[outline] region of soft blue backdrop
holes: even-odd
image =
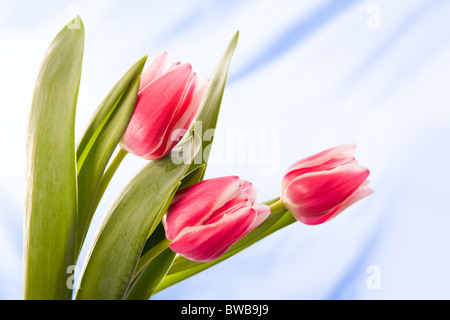
[[[140,57],[166,50],[176,59],[190,62],[201,75],[209,76],[232,35],[240,29],[239,44],[232,62],[218,125],[219,132],[225,139],[240,130],[258,134],[258,146],[266,151],[266,157],[235,159],[213,163],[208,167],[207,178],[235,174],[256,184],[261,201],[277,197],[282,173],[294,161],[327,148],[353,142],[357,144],[357,160],[371,170],[371,185],[375,192],[327,224],[312,227],[296,223],[264,240],[224,263],[156,295],[158,299],[450,299],[450,211],[448,206],[450,173],[446,168],[450,162],[450,29],[448,25],[450,2],[437,0],[307,1],[254,0],[240,1],[173,0],[163,1],[2,1],[0,5],[0,132],[2,148],[0,166],[0,299],[20,299],[22,280],[22,234],[26,124],[33,87],[41,59],[54,36],[75,13],[80,13],[86,28],[86,43],[77,117],[77,136],[81,133],[92,112],[118,78]],[[92,238],[111,202],[128,180],[146,162],[130,155],[120,168],[101,204],[88,240]],[[236,149],[231,141],[216,145],[217,152]]]

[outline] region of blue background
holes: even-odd
[[[157,299],[450,299],[450,218],[448,205],[450,173],[446,168],[450,162],[450,29],[448,25],[450,2],[436,0],[374,1],[281,1],[277,0],[215,1],[112,1],[94,1],[0,1],[0,133],[2,149],[0,163],[0,299],[18,299],[22,298],[22,228],[23,214],[26,122],[38,68],[48,45],[59,30],[78,12],[86,27],[85,53],[77,114],[77,137],[81,133],[93,111],[120,76],[140,57],[167,50],[175,60],[189,61],[200,75],[209,76],[234,32],[240,31],[239,43],[231,64],[218,125],[219,133],[247,130],[270,133],[277,138],[269,147],[271,172],[263,171],[269,164],[261,156],[255,161],[217,161],[208,167],[207,178],[234,174],[253,182],[258,189],[258,201],[279,197],[280,180],[285,169],[299,158],[345,143],[357,143],[356,159],[371,170],[370,181],[375,193],[352,206],[335,219],[320,226],[308,226],[296,223],[274,234],[230,259],[156,295]],[[146,162],[128,155],[114,178],[100,206],[88,237],[90,241],[114,198],[125,184]]]

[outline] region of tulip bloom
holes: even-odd
[[[202,181],[178,192],[175,196],[163,220],[167,239],[171,241],[170,249],[191,260],[204,262],[215,260],[227,251],[230,247],[267,218],[270,213],[269,207],[263,204],[255,203],[256,197],[256,189],[251,183],[236,176],[229,176]]]
[[[138,94],[135,109],[128,126],[121,140],[121,147],[127,151],[148,160],[158,159],[168,154],[177,143],[181,137],[173,137],[174,132],[186,132],[198,109],[207,88],[209,80],[200,77],[192,71],[192,66],[188,63],[180,64],[180,62],[173,63],[167,52],[160,52],[151,62],[142,75]]]
[[[357,163],[353,155],[355,150],[355,145],[345,145],[329,149],[299,161],[292,165],[285,174],[282,181],[282,199],[286,208],[289,209],[296,219],[306,224],[313,225],[324,223],[336,216],[349,206],[372,193],[372,191],[368,186],[368,181],[366,180],[369,175],[369,170]]]

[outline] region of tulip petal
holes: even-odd
[[[166,127],[166,131],[159,133],[163,139],[157,149],[152,152],[155,158],[161,157],[168,154],[184,135],[198,108],[192,108],[192,101],[194,97],[196,78],[195,73],[192,73],[190,78],[187,83],[183,95],[178,104],[170,122]],[[183,135],[176,137],[172,137],[175,131],[184,133]]]
[[[237,193],[241,192],[239,188],[239,178],[236,176],[229,176],[205,180],[182,190],[178,192],[174,198],[170,207],[163,221],[166,229],[166,236],[169,240],[173,240],[184,227],[197,225],[208,219],[215,211],[223,206],[229,201],[234,198]]]
[[[369,174],[369,170],[362,166],[357,164],[347,164],[328,171],[315,172],[302,175],[293,180],[286,188],[283,196],[283,200],[287,208],[293,213],[296,218],[305,217],[309,219],[322,216],[335,207],[341,204],[355,192],[367,178]]]
[[[172,132],[178,129],[184,129],[186,131],[193,120],[199,108],[201,102],[207,89],[209,84],[209,80],[205,78],[202,78],[198,75],[194,73],[188,94],[183,97],[177,110],[177,114],[172,118],[177,121],[170,126]],[[167,144],[175,144],[183,137],[174,137],[167,135],[170,139]],[[168,148],[171,149],[170,145]]]
[[[140,85],[138,90],[140,91],[143,89],[153,81],[161,76],[166,73],[173,64],[172,60],[169,54],[165,51],[164,51],[157,54],[152,60],[149,65],[142,73]]]
[[[261,224],[261,223],[267,219],[271,212],[270,207],[264,204],[260,203],[255,203],[253,207],[256,211],[257,215],[256,218],[249,231],[253,230],[255,228]]]
[[[243,192],[248,196],[249,200],[253,203],[255,203],[257,195],[257,190],[252,183],[243,179],[240,180],[241,184],[241,187]]]
[[[231,214],[225,215],[218,221],[212,224],[200,226],[188,227],[183,229],[170,245],[171,249],[189,259],[196,261],[211,261],[217,258],[221,255],[244,235],[252,225],[256,218],[256,211],[252,208],[243,208]]]
[[[239,195],[235,198],[234,198],[223,206],[212,213],[207,220],[203,221],[202,224],[205,225],[214,223],[219,220],[225,215],[227,214],[231,214],[236,211],[244,207],[248,207],[248,208],[252,207],[252,203],[248,200],[244,193],[241,193],[241,195]],[[244,195],[244,199],[241,198],[242,195]]]
[[[139,94],[133,115],[122,140],[122,147],[133,154],[149,159],[153,159],[152,152],[158,148],[162,142],[161,132],[165,132],[184,93],[187,82],[191,75],[192,69],[191,64],[182,64],[162,76],[145,87]]]
[[[330,170],[342,165],[351,163],[355,161],[354,154],[356,148],[356,144],[348,144],[332,148],[326,150],[298,161],[288,168],[282,180],[282,185],[281,189],[284,190],[291,180],[302,174],[313,171],[317,171]]]
[[[338,215],[353,204],[373,193],[372,189],[366,186],[362,188],[358,188],[351,196],[340,205],[333,209],[332,211],[321,217],[316,219],[309,219],[301,217],[301,222],[310,225],[315,225],[323,223],[332,219]]]

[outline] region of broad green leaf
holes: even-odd
[[[24,238],[24,299],[70,299],[73,293],[66,283],[68,277],[67,268],[74,265],[77,210],[77,184],[75,154],[75,139],[74,135],[76,106],[81,73],[84,44],[84,25],[78,16],[61,30],[50,45],[43,61],[37,78],[33,96],[27,135],[27,175]]]
[[[194,130],[201,138],[201,152],[197,153],[189,170],[189,174],[183,179],[180,189],[188,186],[203,180],[212,143],[213,137],[204,140],[204,135],[207,130],[214,130],[216,127],[230,63],[238,42],[239,32],[237,32],[230,41],[224,53],[218,63],[210,79],[210,85],[203,99],[198,112],[189,130]],[[135,299],[149,299],[152,295],[155,284],[160,283],[172,264],[175,254],[169,254],[169,249],[164,253],[164,257],[159,257],[156,263],[152,263],[140,273],[140,278],[134,283],[134,287],[128,298]]]
[[[280,229],[289,225],[296,221],[290,212],[283,208],[273,211],[265,221],[233,246],[221,257],[211,262],[197,262],[186,259],[178,255],[166,276],[155,291],[155,293],[159,292],[172,285],[184,280],[209,268],[225,260],[247,248],[251,245],[257,242]]]
[[[145,64],[146,56],[134,64],[123,77],[119,80],[100,105],[90,121],[78,145],[77,154],[78,186],[78,208],[77,241],[76,252],[78,256],[89,228],[89,226],[98,203],[97,199],[101,198],[102,194],[99,194],[99,185],[106,167],[126,128],[133,113],[138,91],[140,75]]]
[[[114,300],[123,298],[132,279],[141,253],[148,237],[161,221],[164,207],[170,199],[172,193],[188,170],[190,163],[174,164],[170,154],[163,158],[149,162],[130,182],[123,190],[110,210],[100,229],[89,254],[81,278],[80,285],[76,293],[76,299],[101,299]],[[191,138],[184,142],[192,145],[194,138],[191,132]],[[198,153],[198,147],[193,154]]]

